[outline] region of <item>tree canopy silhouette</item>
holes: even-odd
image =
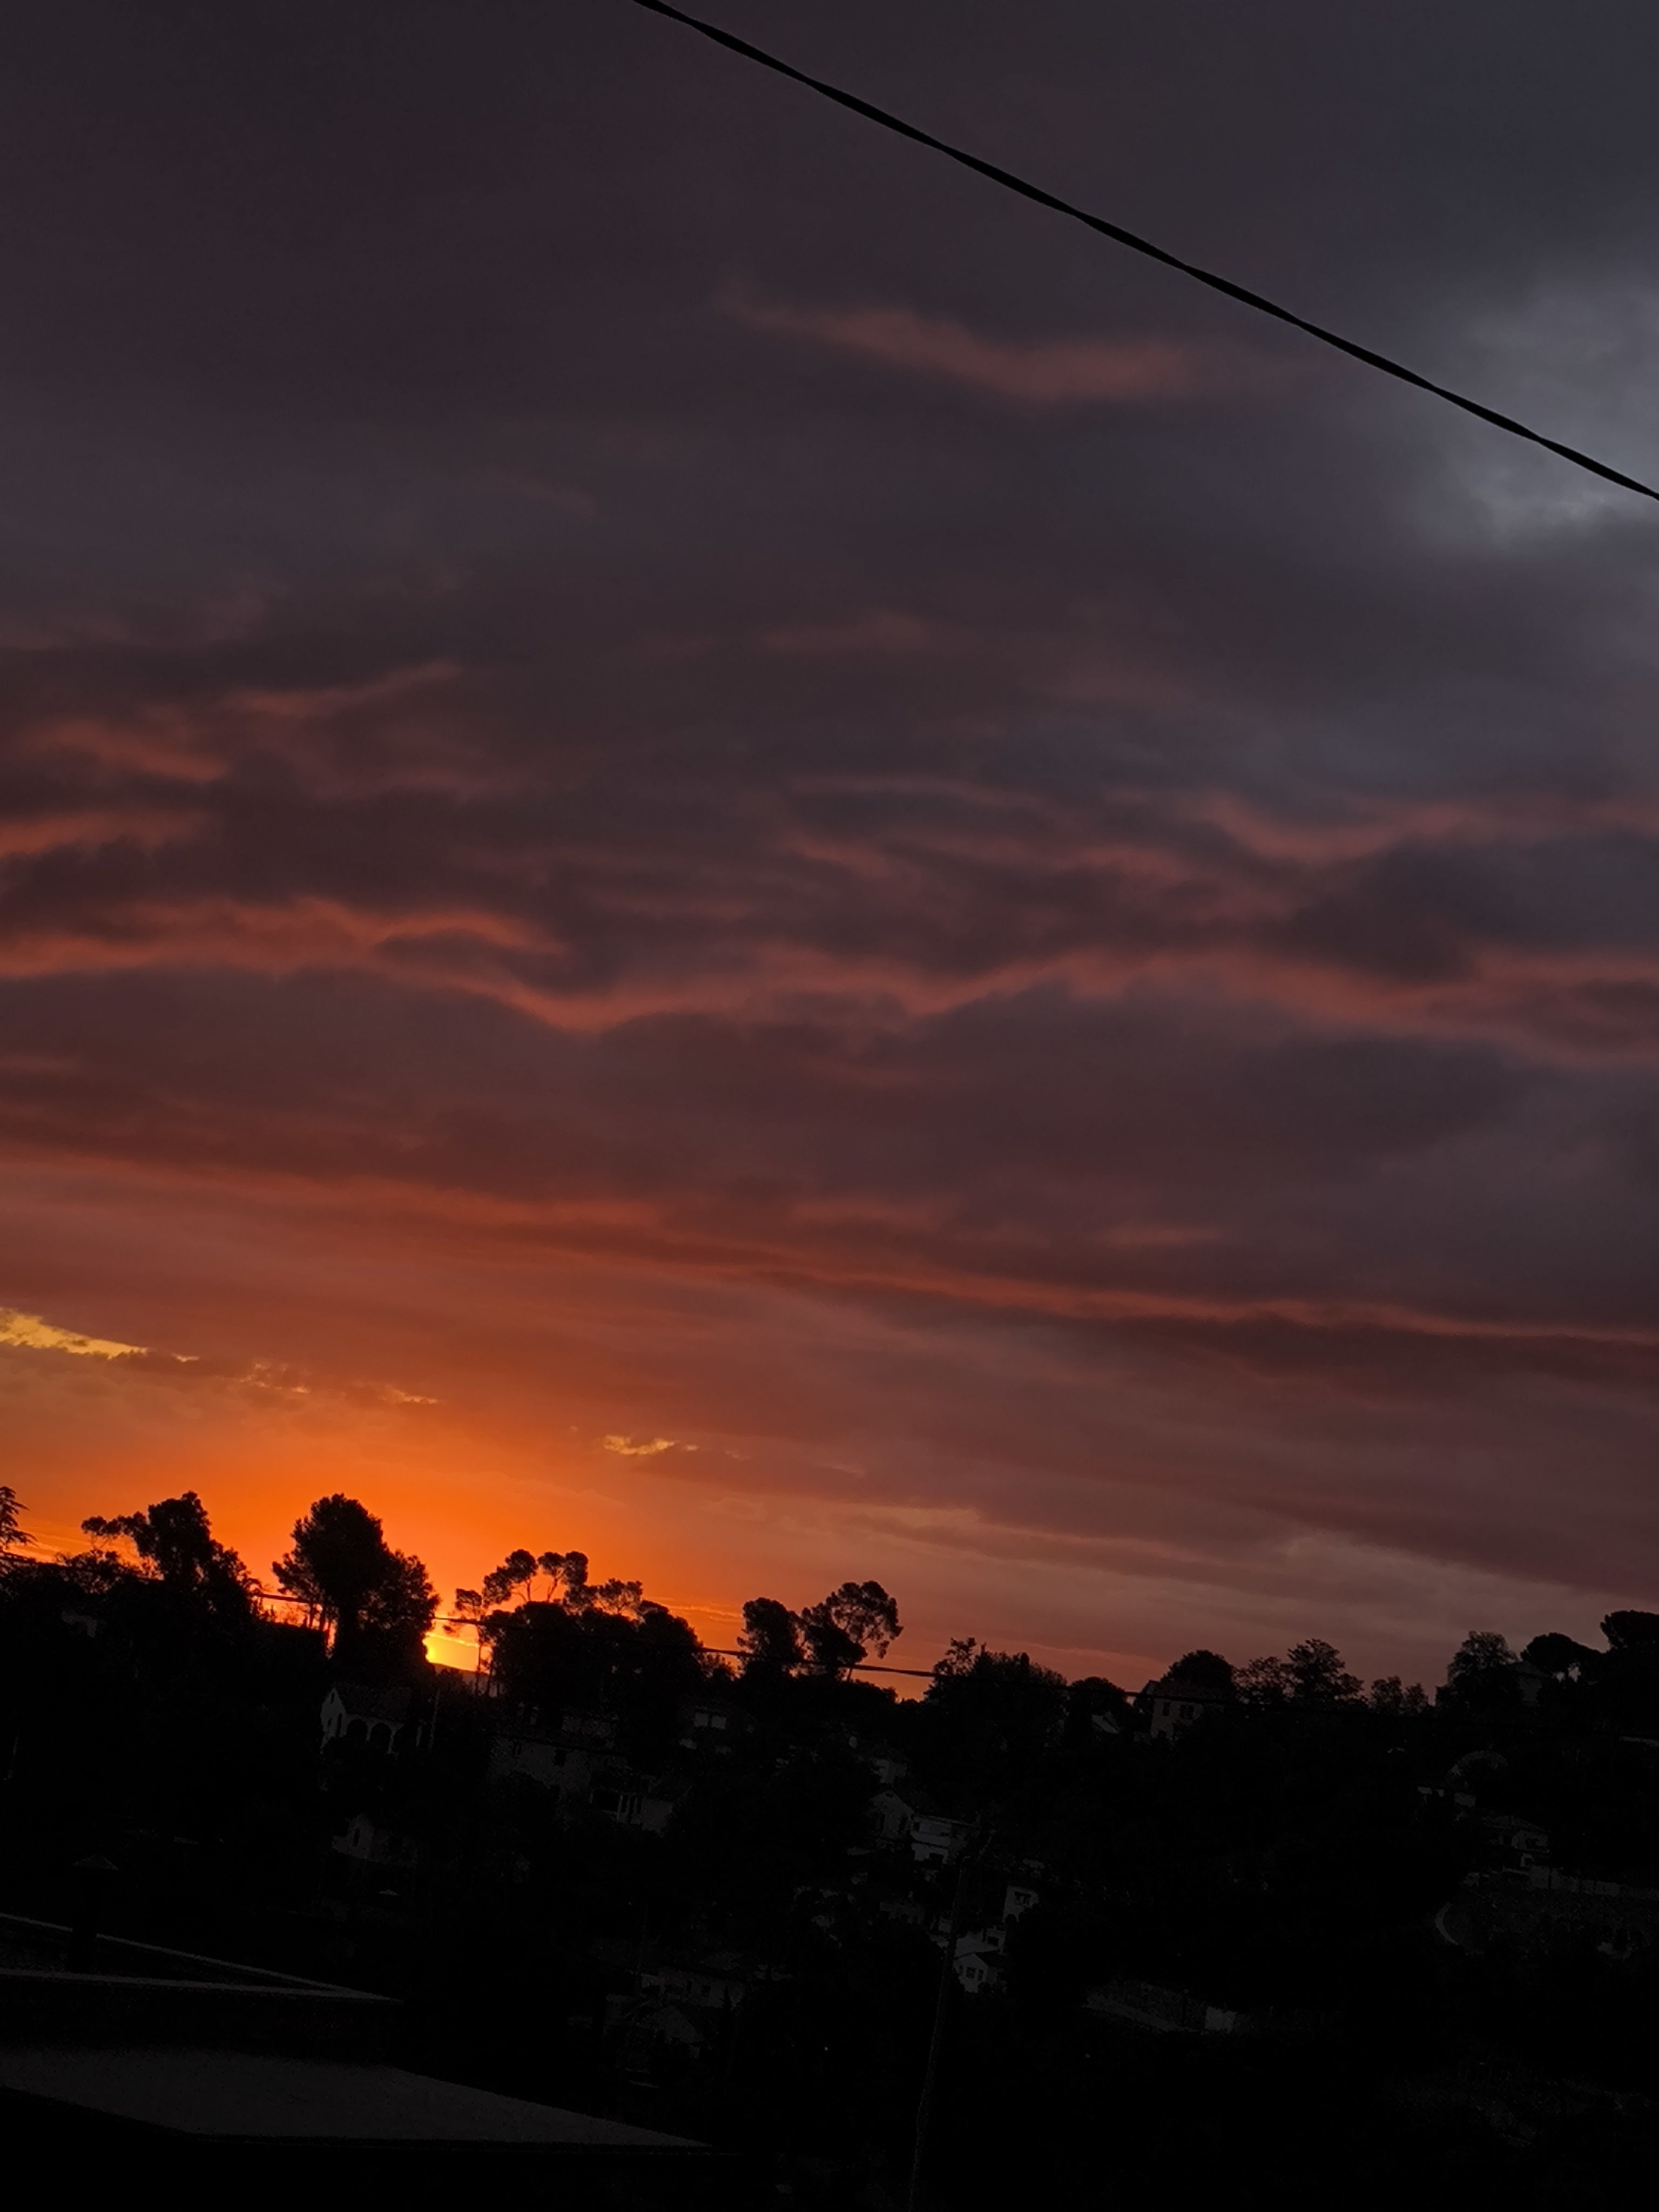
[[[251,1618],[253,1609],[252,1582],[239,1554],[214,1538],[207,1510],[197,1492],[188,1491],[179,1496],[158,1501],[147,1508],[116,1516],[89,1516],[82,1522],[82,1532],[105,1540],[130,1540],[144,1567],[176,1596],[199,1604],[210,1613],[237,1620]]]
[[[1064,1676],[1032,1661],[1027,1653],[1011,1654],[989,1649],[970,1638],[954,1639],[935,1668],[925,1698],[939,1779],[954,1789],[999,1797],[1038,1762],[1060,1740],[1067,1714],[1068,1686]]]
[[[1168,1670],[1168,1680],[1197,1688],[1224,1690],[1233,1687],[1235,1669],[1223,1656],[1201,1648],[1184,1654]]]
[[[1493,1631],[1471,1631],[1449,1662],[1446,1682],[1436,1694],[1438,1705],[1469,1711],[1486,1712],[1505,1710],[1518,1702],[1517,1658],[1503,1633]]]
[[[1659,1661],[1659,1614],[1630,1608],[1611,1612],[1599,1625],[1613,1652],[1637,1654]]]
[[[848,1580],[815,1605],[804,1608],[798,1618],[809,1664],[814,1672],[831,1675],[842,1675],[864,1661],[872,1649],[881,1657],[902,1632],[894,1599],[875,1581],[856,1583]]]
[[[421,1658],[423,1638],[435,1615],[437,1598],[421,1560],[387,1546],[380,1520],[357,1501],[338,1492],[316,1501],[294,1525],[292,1549],[272,1567],[281,1588],[313,1608],[331,1637],[336,1658],[346,1664],[410,1665]]]
[[[1570,1637],[1559,1632],[1546,1632],[1532,1638],[1522,1652],[1522,1662],[1559,1680],[1583,1677],[1602,1655]]]
[[[0,1484],[0,1577],[21,1562],[20,1556],[22,1547],[33,1540],[21,1525],[21,1515],[24,1510],[14,1488],[10,1485]]]
[[[1322,1638],[1310,1638],[1291,1647],[1287,1656],[1268,1655],[1252,1660],[1237,1672],[1236,1686],[1247,1703],[1261,1706],[1292,1705],[1318,1707],[1352,1704],[1359,1698],[1363,1686],[1360,1678],[1349,1672],[1336,1648]],[[1395,1677],[1377,1686],[1382,1693],[1379,1709],[1391,1709],[1408,1694]]]
[[[744,1657],[745,1673],[774,1677],[792,1674],[804,1663],[805,1656],[798,1615],[779,1600],[759,1596],[744,1602],[742,1610],[743,1626],[737,1643]]]

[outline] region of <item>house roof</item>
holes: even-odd
[[[404,1686],[386,1687],[337,1682],[331,1686],[330,1695],[336,1697],[349,1717],[398,1724],[407,1720],[412,1693]]]
[[[489,2153],[504,2172],[556,2160],[570,2173],[595,2165],[623,2170],[639,2160],[720,2163],[708,2148],[681,2138],[427,2076],[386,2063],[382,2039],[398,2007],[386,1997],[113,1937],[100,1937],[94,1972],[67,1967],[72,1930],[6,1914],[0,1923],[0,2099],[50,2130],[52,2142],[118,2144],[146,2175],[177,2161],[263,2147],[285,2174],[345,2156],[368,2157],[403,2174],[424,2159],[466,2160],[475,2146]]]
[[[688,2140],[445,2081],[389,2066],[206,2050],[166,2048],[96,2049],[0,2049],[0,2090],[72,2106],[190,2136],[351,2142],[452,2142],[617,2149],[687,2149],[696,2148]]]
[[[957,1937],[955,1955],[959,1959],[973,1957],[1001,1959],[1004,1950],[1002,1936],[1000,1929],[988,1928],[969,1931]]]

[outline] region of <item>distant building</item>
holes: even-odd
[[[971,1822],[945,1813],[929,1796],[907,1784],[882,1788],[872,1800],[872,1813],[878,1835],[888,1843],[908,1843],[918,1864],[945,1864],[957,1858],[972,1834]]]
[[[1509,1857],[1512,1863],[1524,1869],[1548,1865],[1550,1840],[1547,1831],[1538,1822],[1512,1813],[1498,1812],[1480,1815],[1480,1825],[1492,1844]]]
[[[613,1993],[606,2001],[607,2026],[613,2036],[616,2059],[624,2073],[642,2079],[665,2054],[689,2065],[729,2042],[736,2014],[758,1982],[781,1978],[752,1957],[732,1951],[716,1951],[664,1960],[640,1969],[631,1977],[638,1994]]]
[[[681,1711],[679,1741],[682,1748],[728,1748],[752,1733],[754,1723],[748,1711],[731,1701],[712,1694],[690,1699]]]
[[[524,1728],[503,1728],[492,1735],[487,1773],[493,1782],[520,1777],[561,1796],[585,1796],[593,1765],[593,1754],[589,1746],[565,1741],[562,1737]]]
[[[563,1711],[559,1723],[559,1734],[564,1740],[603,1747],[613,1746],[617,1739],[617,1725],[614,1714],[574,1709]]]
[[[903,1781],[909,1772],[908,1761],[889,1743],[847,1727],[841,1731],[842,1740],[849,1750],[875,1771],[878,1782],[884,1787],[896,1786]]]
[[[666,1827],[687,1784],[640,1774],[614,1754],[610,1746],[616,1729],[609,1716],[565,1713],[556,1732],[521,1723],[497,1727],[492,1735],[487,1773],[492,1781],[526,1779],[572,1808],[581,1806],[618,1824],[659,1833]]]
[[[1089,1990],[1085,1999],[1086,2009],[1155,2033],[1235,2033],[1248,2025],[1243,2017],[1233,2010],[1214,2006],[1182,1990],[1122,1978]]]
[[[958,1983],[969,1995],[986,1994],[1000,1987],[1004,1974],[1004,1932],[1000,1927],[994,1926],[963,1934],[957,1941],[952,1965]]]
[[[615,1766],[599,1769],[587,1788],[586,1802],[591,1809],[623,1826],[639,1827],[647,1832],[660,1833],[667,1827],[687,1786],[681,1782],[656,1780]]]
[[[1455,1896],[1437,1914],[1435,1926],[1445,1942],[1479,1953],[1497,1941],[1523,1952],[1548,1955],[1564,1945],[1592,1946],[1604,1955],[1621,1961],[1659,1954],[1659,1890],[1559,1871],[1540,1863],[1524,1868],[1513,1866],[1468,1875]]]
[[[648,1996],[632,1998],[615,1994],[606,2002],[606,2028],[615,2038],[616,2060],[623,2075],[641,2082],[653,2079],[659,2054],[671,2051],[687,2063],[701,2060],[713,2039],[708,2020],[696,2018],[691,2010]]]
[[[331,1685],[322,1702],[320,1717],[324,1744],[343,1741],[387,1753],[399,1748],[399,1739],[410,1726],[412,1693],[405,1687],[381,1687],[341,1682]]]
[[[885,1919],[919,1928],[936,1923],[941,1937],[948,1929],[948,1917],[939,1916],[936,1902],[899,1893],[879,1894],[875,1904],[878,1913]]]
[[[418,1863],[419,1849],[414,1839],[363,1813],[355,1815],[343,1832],[331,1839],[331,1850],[365,1867],[399,1873],[411,1872]]]
[[[908,1842],[913,1808],[908,1797],[894,1787],[889,1786],[880,1790],[872,1801],[871,1812],[878,1835],[884,1843]]]
[[[1232,1707],[1237,1699],[1233,1689],[1184,1681],[1167,1675],[1146,1684],[1134,1703],[1147,1719],[1151,1735],[1155,1739],[1171,1740],[1197,1721]]]
[[[686,1960],[665,1961],[639,1975],[641,1994],[653,1996],[669,2003],[723,2010],[733,2009],[746,1998],[755,1981],[763,1978],[752,1960],[734,1951],[716,1951]]]

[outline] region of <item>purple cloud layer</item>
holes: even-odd
[[[1085,1655],[1305,1626],[1397,1664],[1485,1604],[1516,1629],[1583,1625],[1659,1571],[1648,1504],[1659,1377],[1659,782],[1651,515],[837,118],[625,8],[556,21],[431,5],[206,22],[191,9],[27,9],[3,142],[37,218],[6,238],[9,510],[0,520],[0,1136],[13,1162],[15,1267],[0,1304],[206,1362],[175,1394],[266,1371],[440,1398],[458,1433],[676,1438],[637,1480],[774,1522],[778,1546],[908,1569],[943,1636],[978,1603],[1006,1638]],[[1651,473],[1659,441],[1640,411],[1659,341],[1646,260],[1659,159],[1640,96],[1659,32],[1626,13],[1588,40],[1544,6],[1280,11],[1268,36],[1223,6],[1121,20],[1055,1],[962,37],[955,10],[805,6],[787,28],[734,0],[726,20],[1327,319]]]

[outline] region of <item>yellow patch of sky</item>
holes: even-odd
[[[12,1309],[0,1309],[0,1344],[35,1350],[52,1350],[73,1355],[114,1359],[144,1352],[145,1347],[93,1337],[57,1327],[40,1316]]]
[[[149,1347],[94,1337],[53,1324],[43,1317],[17,1309],[0,1308],[0,1346],[112,1360],[148,1354]],[[297,1376],[281,1362],[255,1359],[240,1371],[211,1370],[215,1377],[295,1397],[311,1396],[318,1385]],[[430,1406],[441,1402],[437,1398],[387,1385],[365,1385],[382,1403],[400,1406]],[[198,1364],[198,1355],[176,1352],[167,1356],[179,1366]],[[655,1440],[637,1449],[645,1453],[668,1448],[665,1442]]]

